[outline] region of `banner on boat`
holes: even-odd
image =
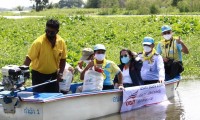
[[[124,112],[139,108],[140,107],[147,105],[163,102],[162,101],[168,100],[167,99],[165,87],[165,84],[157,83],[156,84],[146,85],[134,87],[125,88],[125,90],[123,92],[123,102],[121,108],[121,112]]]

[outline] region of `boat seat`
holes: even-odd
[[[77,86],[78,87],[83,85],[83,83],[72,83],[70,87],[71,94],[72,93],[76,93]]]

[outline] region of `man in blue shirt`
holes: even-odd
[[[163,60],[161,55],[157,54],[155,49],[154,48],[154,39],[150,37],[145,37],[143,41],[143,53],[142,53],[138,55],[141,59],[143,61],[143,65],[141,69],[141,76],[143,81],[146,86],[146,84],[159,83],[163,83],[165,79],[165,73]]]

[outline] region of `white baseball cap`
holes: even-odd
[[[94,47],[95,52],[97,50],[106,50],[105,46],[102,44],[96,44]]]

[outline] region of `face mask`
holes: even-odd
[[[172,38],[172,34],[166,34],[168,35],[163,35],[164,39],[166,40],[170,40]]]
[[[105,57],[105,54],[95,54],[94,58],[95,57],[98,61],[103,61]]]
[[[143,46],[144,51],[146,52],[150,52],[152,50],[151,47],[147,46]]]
[[[130,59],[128,56],[127,57],[123,57],[121,58],[121,62],[125,64],[129,63]]]
[[[84,61],[86,64],[87,65],[92,61],[90,60],[84,60]]]

